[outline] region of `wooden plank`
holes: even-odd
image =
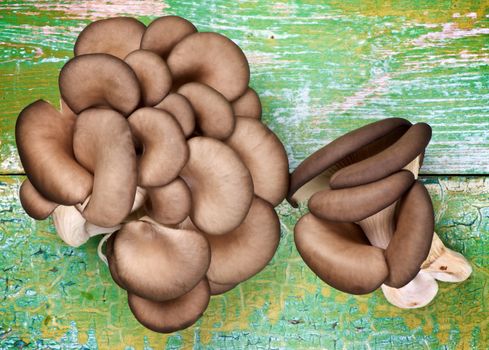
[[[461,252],[471,261],[474,271],[469,280],[460,284],[439,283],[440,291],[435,301],[425,308],[407,311],[398,309],[387,303],[380,291],[364,296],[352,296],[337,291],[321,282],[303,263],[294,246],[292,233],[295,222],[304,213],[304,209],[293,209],[285,203],[278,207],[282,224],[281,244],[273,260],[264,271],[223,296],[213,297],[204,317],[194,326],[184,331],[169,335],[162,335],[146,330],[134,320],[127,306],[125,293],[112,282],[108,270],[96,255],[97,237],[78,249],[68,247],[56,236],[51,221],[35,222],[24,213],[17,198],[21,177],[0,177],[0,272],[0,349],[34,349],[50,346],[54,348],[121,349],[128,347],[161,349],[165,344],[168,349],[201,348],[231,349],[326,348],[365,349],[369,348],[416,349],[436,348],[463,349],[486,349],[489,345],[489,211],[489,179],[476,177],[431,177],[423,179],[432,196],[436,213],[436,230],[447,246]]]
[[[292,169],[311,152],[347,131],[383,117],[405,117],[414,122],[427,121],[433,126],[434,136],[428,150],[423,172],[437,174],[489,174],[489,85],[487,41],[489,30],[488,1],[456,2],[449,0],[433,2],[355,1],[304,1],[286,2],[245,1],[237,3],[220,0],[202,2],[193,0],[163,2],[159,0],[78,2],[65,0],[60,2],[16,1],[2,1],[0,12],[0,93],[2,100],[0,107],[0,173],[22,173],[14,145],[14,125],[16,116],[25,105],[38,98],[45,98],[57,104],[58,96],[56,83],[58,70],[69,57],[77,33],[91,20],[118,15],[135,16],[147,24],[155,17],[165,14],[178,14],[190,19],[203,31],[218,31],[235,40],[247,54],[252,68],[251,84],[261,95],[264,107],[264,119],[287,146]]]

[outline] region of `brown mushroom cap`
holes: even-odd
[[[207,136],[219,139],[225,139],[230,136],[234,129],[235,125],[235,120],[231,106],[224,96],[209,86],[196,82],[192,82],[184,85],[178,89],[178,93],[186,97],[190,102],[195,113],[196,122],[203,136]]]
[[[159,103],[168,93],[172,85],[172,78],[168,67],[164,60],[158,55],[150,51],[144,50],[135,50],[128,55],[124,60],[134,71],[139,81],[141,89],[142,100],[145,106],[153,106]]]
[[[64,66],[60,72],[59,79],[59,85],[61,96],[71,109],[77,114],[90,107],[97,107],[108,106],[127,116],[138,106],[141,94],[138,80],[136,75],[129,65],[120,59],[107,54],[89,54],[75,57],[68,61]]]
[[[332,188],[342,188],[356,186],[375,181],[391,174],[401,169],[413,160],[419,155],[423,153],[431,138],[431,127],[425,123],[419,123],[414,125],[392,145],[384,150],[372,156],[341,169],[334,174],[329,181]]]
[[[192,325],[201,317],[208,305],[210,297],[209,285],[205,277],[189,292],[175,299],[160,302],[144,299],[134,294],[128,293],[128,303],[131,310],[134,315],[139,322],[146,327],[156,332],[165,333],[169,333],[184,329]]]
[[[190,215],[192,222],[201,230],[209,234],[223,234],[232,231],[242,223],[248,213],[253,197],[253,183],[250,173],[239,157],[229,146],[215,139],[204,137],[194,137],[188,141],[190,156],[180,175],[190,188],[192,196],[192,209]]]
[[[208,281],[209,283],[210,290],[210,294],[213,296],[219,295],[227,292],[231,290],[237,286],[237,284],[225,284],[227,285],[215,283],[211,281]]]
[[[144,24],[133,18],[125,17],[113,17],[115,18],[104,19],[92,22],[82,30],[77,39],[74,48],[74,52],[75,56],[86,54],[99,53],[106,53],[122,59],[128,54],[133,51],[139,49],[141,39],[146,28]]]
[[[397,201],[402,195],[411,186],[414,181],[414,177],[412,173],[406,170],[403,170],[380,180],[364,185],[335,190],[328,189],[315,193],[309,200],[308,205],[310,212],[319,218],[333,221],[348,222],[357,222],[377,213]]]
[[[25,179],[22,184],[19,191],[19,196],[21,204],[27,214],[31,217],[37,220],[43,220],[47,218],[58,206],[58,204],[48,200],[41,195],[34,187],[31,182],[27,179]]]
[[[188,137],[191,135],[195,128],[195,118],[193,108],[188,99],[181,95],[176,93],[171,93],[164,98],[161,102],[154,106],[154,107],[165,111],[169,113],[177,120],[180,125],[185,136]]]
[[[203,83],[213,88],[222,94],[228,101],[232,101],[244,94],[248,86],[250,74],[249,67],[246,57],[239,47],[232,41],[226,37],[217,33],[194,33],[186,37],[175,46],[168,56],[167,62],[175,82],[179,85],[192,81]]]
[[[352,223],[342,223],[322,220],[309,213],[303,216],[295,226],[295,240],[296,246],[305,263],[325,282],[335,288],[351,294],[365,294],[376,290],[383,282],[389,273],[382,249],[371,246],[359,226]]]
[[[246,117],[250,118],[261,119],[262,111],[262,107],[258,94],[251,88],[249,86],[245,93],[232,103],[232,107],[235,115],[238,116]]]
[[[175,229],[140,220],[127,223],[115,234],[112,255],[107,256],[110,265],[115,265],[111,270],[117,271],[113,279],[120,282],[121,287],[138,296],[156,301],[163,301],[176,298],[186,293],[196,286],[199,281],[203,278],[208,268],[210,260],[210,250],[206,239],[197,231]]]
[[[181,178],[178,178],[166,185],[161,187],[148,187],[147,192],[149,199],[146,203],[146,210],[151,218],[164,225],[173,225],[182,222],[190,213],[192,201],[190,191],[187,185]]]
[[[185,37],[198,31],[193,24],[184,18],[177,16],[165,16],[156,19],[148,25],[141,40],[141,48],[143,49],[150,50],[161,56],[162,58],[166,58],[175,45]]]
[[[73,139],[73,147],[76,159],[88,170],[94,174],[94,182],[91,197],[82,214],[91,223],[104,227],[110,227],[118,225],[130,212],[135,198],[137,182],[136,173],[136,156],[132,136],[128,122],[121,114],[109,109],[92,108],[84,111],[77,118]]]
[[[287,193],[289,181],[288,169],[288,160],[286,152],[278,137],[263,124],[258,120],[242,117],[237,117],[235,129],[233,133],[225,142],[236,151],[249,170],[253,180],[255,194],[266,200],[274,206],[277,206],[285,197]]]
[[[211,262],[207,274],[209,281],[223,285],[234,285],[243,281],[253,276],[263,269],[272,258],[277,248],[280,237],[280,226],[278,217],[272,206],[267,202],[260,198],[255,196],[249,212],[247,216],[241,225],[230,233],[223,235],[214,235],[204,234],[208,241],[211,249]]]
[[[289,191],[287,200],[294,206],[297,206],[297,202],[292,198],[300,188],[332,167],[346,157],[365,146],[374,142],[386,140],[391,143],[395,142],[400,134],[404,133],[412,123],[402,118],[389,118],[372,123],[343,135],[315,152],[301,163],[291,174]],[[329,177],[333,174],[329,174],[326,178],[329,185]]]
[[[38,100],[23,109],[17,120],[15,133],[18,151],[23,166],[29,180],[39,193],[48,200],[59,204],[72,205],[83,202],[90,193],[93,183],[93,176],[76,161],[73,154],[73,145],[72,141],[75,116],[70,114],[62,114],[48,103],[42,100]]]
[[[155,108],[145,107],[137,110],[127,119],[129,123],[132,133],[138,143],[142,144],[144,151],[139,161],[138,184],[143,187],[150,186],[162,186],[168,184],[176,178],[188,159],[189,153],[185,137],[179,124],[169,113]]]
[[[396,230],[388,246],[385,251],[385,255],[389,269],[389,275],[387,279],[384,283],[395,288],[401,288],[412,280],[420,270],[421,265],[428,255],[432,241],[434,229],[434,216],[433,209],[430,197],[426,189],[421,183],[417,181],[402,199],[398,211],[398,217],[396,226]]]

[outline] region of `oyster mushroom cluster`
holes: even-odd
[[[425,149],[431,137],[431,127],[424,123],[412,124],[407,120],[399,118],[390,118],[370,124],[346,134],[317,151],[298,166],[292,174],[288,200],[293,206],[306,201],[310,212],[302,217],[295,226],[295,240],[296,246],[305,263],[326,283],[339,290],[353,294],[367,294],[381,287],[388,301],[401,308],[415,308],[427,305],[435,296],[438,290],[436,279],[443,281],[458,282],[465,280],[471,273],[471,267],[463,256],[445,247],[434,231],[434,213],[430,197],[424,185],[417,180]]]
[[[59,75],[61,111],[41,99],[31,104],[19,114],[16,126],[16,140],[20,157],[27,176],[20,190],[21,203],[29,216],[40,220],[52,216],[58,234],[68,245],[79,246],[96,234],[108,234],[100,241],[99,252],[106,241],[106,252],[100,256],[107,262],[114,281],[127,292],[129,306],[135,316],[144,326],[158,332],[172,332],[192,325],[205,311],[211,295],[223,293],[259,272],[270,261],[278,245],[280,233],[279,221],[274,208],[286,197],[289,181],[287,156],[279,139],[261,121],[261,105],[258,95],[248,86],[250,75],[247,59],[239,47],[225,36],[215,33],[199,33],[192,23],[178,16],[167,16],[155,20],[147,26],[135,19],[123,17],[100,20],[90,24],[80,33],[74,48],[74,57],[65,64]]]

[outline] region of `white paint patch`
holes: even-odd
[[[413,41],[415,46],[426,47],[444,45],[443,41],[481,35],[489,35],[489,28],[484,28],[462,29],[458,28],[457,23],[445,23],[441,32],[434,32],[422,35],[418,38]]]
[[[0,171],[5,172],[7,171],[12,172],[23,172],[23,168],[20,161],[16,147],[12,145],[6,145],[8,149],[8,151],[7,152],[3,152],[5,158],[2,159],[0,165]]]

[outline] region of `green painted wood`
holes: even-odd
[[[387,303],[380,291],[364,296],[353,296],[337,291],[321,282],[303,263],[294,246],[292,232],[296,220],[305,212],[304,208],[295,210],[285,203],[278,207],[282,226],[280,246],[274,258],[265,270],[226,294],[212,298],[209,307],[197,324],[184,331],[168,335],[154,333],[140,326],[133,318],[127,306],[125,293],[112,282],[107,268],[96,256],[97,237],[77,249],[67,247],[56,235],[51,220],[36,222],[24,214],[17,197],[21,177],[0,177],[0,292],[0,349],[128,349],[160,349],[165,346],[169,349],[277,349],[281,348],[376,349],[488,349],[489,342],[489,179],[476,177],[431,177],[423,179],[433,199],[436,215],[436,230],[447,246],[462,253],[471,261],[474,271],[469,280],[459,284],[439,283],[440,290],[434,302],[422,309],[402,310]]]
[[[252,66],[252,85],[262,97],[265,120],[287,146],[292,169],[311,152],[347,131],[383,117],[404,117],[414,121],[427,121],[433,126],[434,138],[428,149],[423,172],[438,174],[489,174],[489,107],[488,36],[489,32],[488,1],[375,1],[371,0],[333,1],[244,1],[237,3],[224,0],[201,1],[191,0],[69,1],[3,0],[0,9],[0,173],[20,173],[22,169],[15,151],[13,130],[16,117],[24,106],[35,99],[42,98],[58,104],[57,73],[64,63],[72,54],[72,46],[79,31],[91,20],[118,15],[135,16],[147,24],[154,18],[166,14],[177,14],[192,20],[201,31],[218,31],[230,37],[242,47]]]

